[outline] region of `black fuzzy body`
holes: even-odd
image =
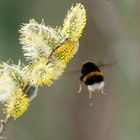
[[[95,75],[87,79],[86,80],[86,81],[83,80],[85,76],[87,76],[89,73],[94,72],[101,72],[98,66],[91,62],[87,62],[82,66],[81,71],[82,76],[80,78],[81,81],[85,83],[85,85],[88,85],[86,86],[100,83],[104,81],[104,77],[101,75]]]

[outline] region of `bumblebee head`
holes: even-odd
[[[81,69],[81,73],[84,75],[89,74],[91,72],[95,71],[99,71],[100,73],[100,71],[97,65],[92,62],[87,62],[85,63],[84,63]]]

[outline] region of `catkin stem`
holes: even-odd
[[[11,117],[10,116],[6,116],[4,120],[3,118],[1,121],[0,128],[0,139],[4,139],[3,134],[4,131],[6,126],[9,121]]]

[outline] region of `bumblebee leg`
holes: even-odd
[[[89,90],[89,99],[91,99],[93,95],[93,92]]]
[[[106,95],[107,95],[104,91],[102,87],[101,92],[101,94]]]
[[[82,82],[80,80],[79,87],[78,93],[81,93],[82,89]]]

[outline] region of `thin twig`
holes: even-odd
[[[3,134],[3,133],[5,130],[5,128],[11,117],[10,116],[6,116],[4,120],[3,118],[1,121],[0,128],[0,139],[4,139]]]
[[[70,41],[70,38],[66,38],[64,41],[57,46],[56,47],[50,54],[48,57],[48,62],[45,64],[48,65],[49,64],[52,57],[55,51],[61,46]]]

